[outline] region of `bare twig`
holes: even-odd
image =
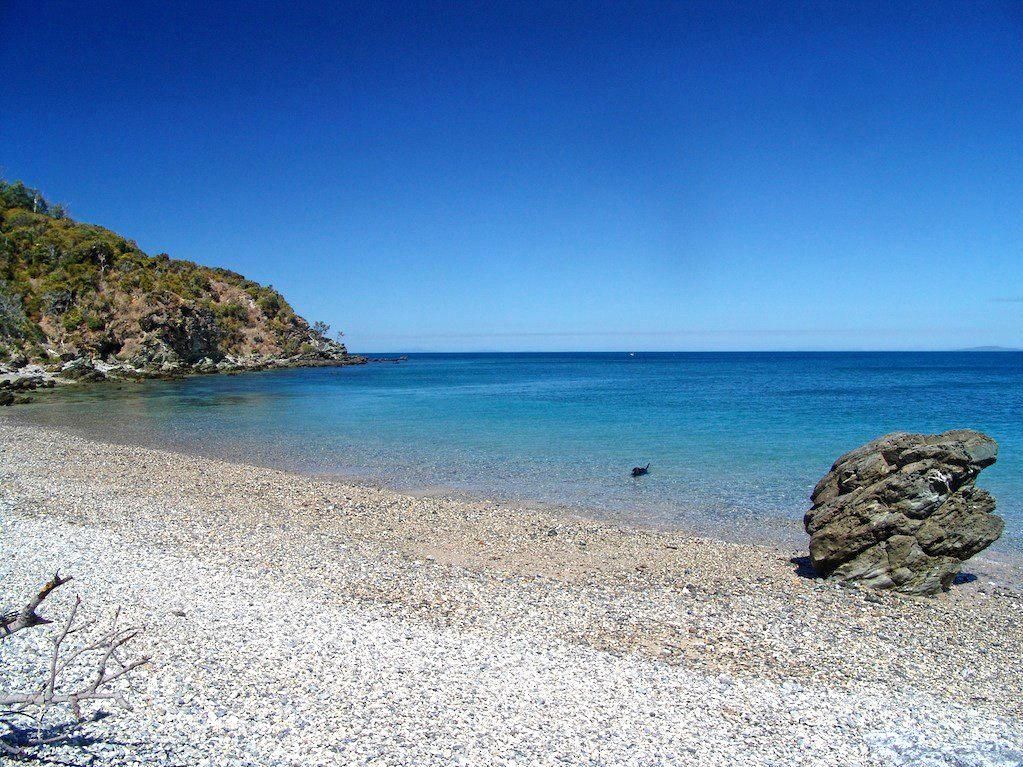
[[[140,631],[133,627],[123,628],[120,624],[120,607],[116,610],[109,627],[99,632],[90,631],[96,626],[95,621],[82,622],[78,620],[81,598],[77,597],[61,629],[52,640],[53,647],[45,677],[35,688],[28,692],[0,696],[0,726],[6,727],[8,739],[0,738],[0,753],[21,754],[24,748],[43,745],[67,737],[66,730],[75,727],[84,720],[82,705],[88,702],[109,702],[127,710],[131,708],[114,683],[151,660],[146,656],[126,661],[121,659],[121,653],[130,642],[139,636]],[[35,610],[51,591],[71,579],[55,575],[31,603],[9,620],[4,619],[5,637],[27,627],[51,622],[36,615]],[[43,724],[45,716],[56,707],[68,707],[75,720],[60,736],[50,736],[44,733]],[[78,646],[69,646],[69,637],[87,633],[92,635]],[[27,734],[31,723],[35,725],[33,734]]]
[[[51,621],[38,615],[36,611],[53,590],[72,580],[72,577],[61,577],[58,571],[50,581],[46,583],[38,593],[21,610],[0,615],[0,639],[4,638],[21,630],[51,623]]]

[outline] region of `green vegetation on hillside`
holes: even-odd
[[[62,206],[49,204],[38,191],[22,184],[0,181],[0,357],[22,356],[37,362],[82,356],[119,362],[152,351],[157,346],[175,351],[186,363],[202,357],[243,356],[287,357],[327,350],[333,353],[344,350],[312,330],[279,293],[226,269],[207,267],[163,255],[147,256],[134,242],[101,227],[72,220]]]

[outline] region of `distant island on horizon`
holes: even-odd
[[[1023,351],[1023,349],[1014,347],[1006,347],[994,345],[989,345],[985,346],[981,346],[971,347],[953,350],[953,351],[966,352],[1016,352]]]

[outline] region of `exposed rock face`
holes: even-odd
[[[964,561],[984,549],[1000,536],[1005,522],[993,513],[996,503],[990,494],[973,486],[980,471],[996,462],[997,442],[973,430],[955,430],[936,435],[890,433],[840,457],[812,492],[813,507],[804,516],[804,527],[811,537],[810,553],[813,566],[824,576],[912,594],[933,594],[949,588]]]
[[[142,345],[151,349],[156,348],[165,354],[172,353],[176,359],[188,364],[194,363],[206,358],[218,360],[224,356],[219,349],[222,334],[212,310],[183,305],[177,308],[176,314],[172,315],[167,312],[158,312],[143,317],[139,322],[139,326],[147,335]]]

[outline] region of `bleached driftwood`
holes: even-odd
[[[19,610],[0,615],[0,639],[4,638],[21,630],[51,623],[51,621],[39,616],[36,611],[52,591],[72,580],[72,577],[61,577],[58,571],[24,607]]]
[[[0,738],[0,754],[20,755],[27,749],[68,738],[68,727],[62,728],[58,735],[49,735],[44,730],[44,717],[56,707],[68,707],[74,717],[73,727],[84,721],[82,703],[105,701],[126,709],[130,707],[115,683],[149,661],[149,656],[127,659],[122,656],[125,647],[141,633],[136,627],[121,627],[118,607],[108,628],[96,631],[97,621],[79,621],[78,616],[81,600],[77,595],[69,615],[52,642],[53,646],[46,672],[33,688],[26,692],[0,696],[0,724],[7,730]],[[53,590],[70,581],[70,577],[63,578],[57,573],[21,610],[0,617],[0,639],[6,639],[18,631],[52,622],[35,612]],[[84,641],[73,647],[69,639],[84,636]]]

